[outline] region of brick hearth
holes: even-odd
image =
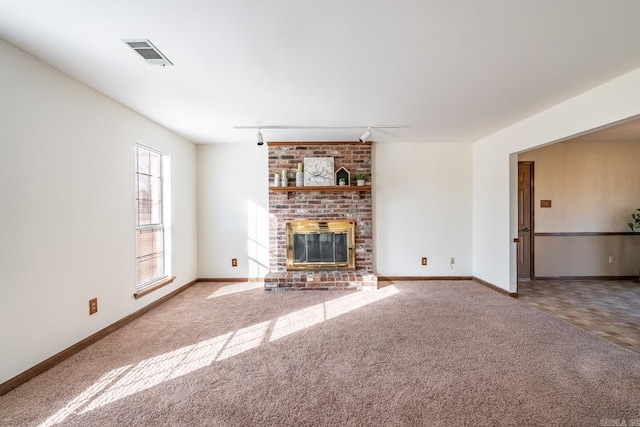
[[[377,278],[374,274],[360,271],[317,271],[313,272],[305,271],[293,271],[291,272],[271,272],[265,280],[265,289],[272,290],[318,290],[341,289],[355,289],[360,290],[377,289],[378,283]]]
[[[350,171],[353,185],[355,185],[354,173],[363,171],[370,182],[371,172],[371,143],[366,144],[347,142],[315,143],[303,142],[301,143],[268,143],[269,157],[269,176],[270,182],[269,205],[270,226],[269,235],[270,244],[269,265],[270,271],[265,278],[265,289],[271,290],[282,289],[364,289],[377,288],[377,278],[373,271],[372,195],[370,190],[356,191],[341,191],[331,187],[326,190],[295,192],[295,174],[298,163],[309,157],[333,157],[336,170],[343,166]],[[356,271],[286,271],[286,230],[285,225],[287,220],[324,220],[348,219],[356,221]],[[272,191],[274,172],[284,170],[289,171],[288,178],[291,191]]]

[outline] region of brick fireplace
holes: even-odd
[[[373,258],[371,164],[371,143],[349,142],[269,142],[268,146],[269,178],[269,215],[270,219],[269,242],[269,272],[265,278],[265,289],[272,290],[297,289],[377,289],[377,278],[373,270]],[[317,268],[287,270],[287,222],[313,221],[328,222],[341,220],[355,222],[355,267],[347,271],[343,269]],[[334,171],[342,167],[351,172],[351,181],[348,186],[306,187],[296,187],[295,177],[298,166],[304,159],[315,157],[329,157],[334,159]],[[274,187],[274,172],[283,170],[287,171],[288,187]],[[365,187],[357,187],[354,175],[358,172],[364,172],[367,178]]]

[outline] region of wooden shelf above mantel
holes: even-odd
[[[366,185],[364,186],[305,186],[299,187],[295,186],[279,187],[269,187],[269,192],[280,193],[305,192],[371,192],[371,185]]]

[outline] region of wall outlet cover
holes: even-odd
[[[89,300],[89,314],[92,315],[98,312],[98,307],[97,298],[92,298],[94,299]]]

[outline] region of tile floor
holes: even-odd
[[[556,317],[563,319],[600,336],[621,346],[640,353],[640,283],[632,281],[586,281],[544,280],[519,282],[518,290],[519,300],[546,312]]]

